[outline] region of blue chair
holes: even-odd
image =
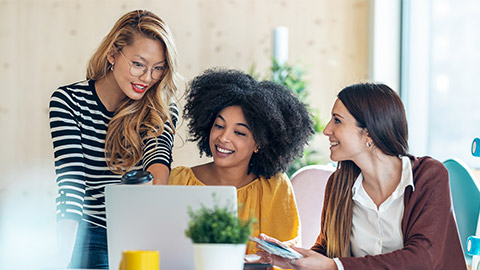
[[[472,266],[471,270],[480,270],[480,255],[474,255],[472,261]],[[480,216],[477,223],[477,227],[476,236],[480,236]],[[467,243],[466,243],[467,245],[469,244]],[[480,215],[480,213],[478,214]]]
[[[467,165],[458,159],[449,159],[443,162],[449,172],[450,182],[450,186],[452,197],[454,212],[460,237],[466,260],[469,265],[472,265],[472,257],[466,253],[466,246],[467,238],[471,235],[475,235],[480,206],[480,188],[471,173]]]

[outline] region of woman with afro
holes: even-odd
[[[259,82],[241,71],[228,69],[210,69],[191,81],[186,94],[186,105],[184,109],[184,117],[188,122],[188,126],[192,141],[197,142],[201,154],[214,158],[212,162],[190,168],[180,167],[173,169],[169,178],[169,185],[228,185],[237,187],[238,215],[243,221],[253,217],[257,220],[252,235],[264,233],[292,244],[299,243],[300,224],[296,203],[291,184],[287,176],[283,173],[294,159],[302,153],[304,146],[313,132],[310,116],[304,104],[297,99],[288,89],[278,84],[267,81]],[[246,254],[256,253],[255,244],[249,241]]]

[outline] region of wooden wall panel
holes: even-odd
[[[257,72],[266,74],[270,65],[272,46],[271,35],[274,27],[282,25],[289,28],[289,63],[301,62],[307,69],[307,79],[310,83],[311,101],[313,107],[320,109],[323,118],[328,119],[336,93],[344,86],[367,78],[369,0],[300,0],[296,1],[278,0],[139,0],[135,1],[123,0],[0,0],[0,143],[0,269],[38,269],[34,265],[44,254],[31,250],[37,248],[48,252],[53,246],[55,179],[53,165],[53,155],[48,126],[48,99],[56,87],[84,79],[86,64],[90,56],[118,17],[130,10],[139,8],[151,10],[167,21],[173,31],[179,54],[179,68],[186,82],[206,68],[214,66],[234,67],[247,70],[255,63]],[[194,165],[209,159],[198,159],[198,151],[193,143],[184,143],[187,136],[184,123],[179,128],[174,151],[174,165]],[[28,258],[15,252],[17,239],[28,239],[41,243],[27,248]]]

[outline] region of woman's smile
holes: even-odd
[[[215,148],[219,155],[222,155],[227,156],[234,153],[236,151],[226,149],[226,148],[221,147],[217,145],[215,145]]]
[[[148,85],[141,84],[137,84],[131,83],[132,88],[135,92],[139,93],[143,93],[148,89]]]
[[[334,141],[330,140],[330,150],[334,148],[334,147],[339,145],[340,143],[338,141]]]

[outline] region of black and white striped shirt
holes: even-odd
[[[106,228],[104,187],[108,184],[119,184],[121,176],[110,171],[106,163],[105,154],[105,140],[108,124],[115,113],[107,111],[99,99],[95,90],[94,81],[87,80],[58,88],[52,95],[49,106],[50,127],[54,150],[55,168],[57,177],[58,193],[56,201],[56,211],[57,219],[69,219],[82,220]],[[174,137],[171,124],[167,121],[164,126],[164,131],[159,137],[146,140],[142,159],[134,169],[141,169],[146,170],[151,164],[160,163],[170,167],[172,159],[171,151],[173,146]],[[169,107],[174,128],[178,119],[178,109],[173,102]]]

